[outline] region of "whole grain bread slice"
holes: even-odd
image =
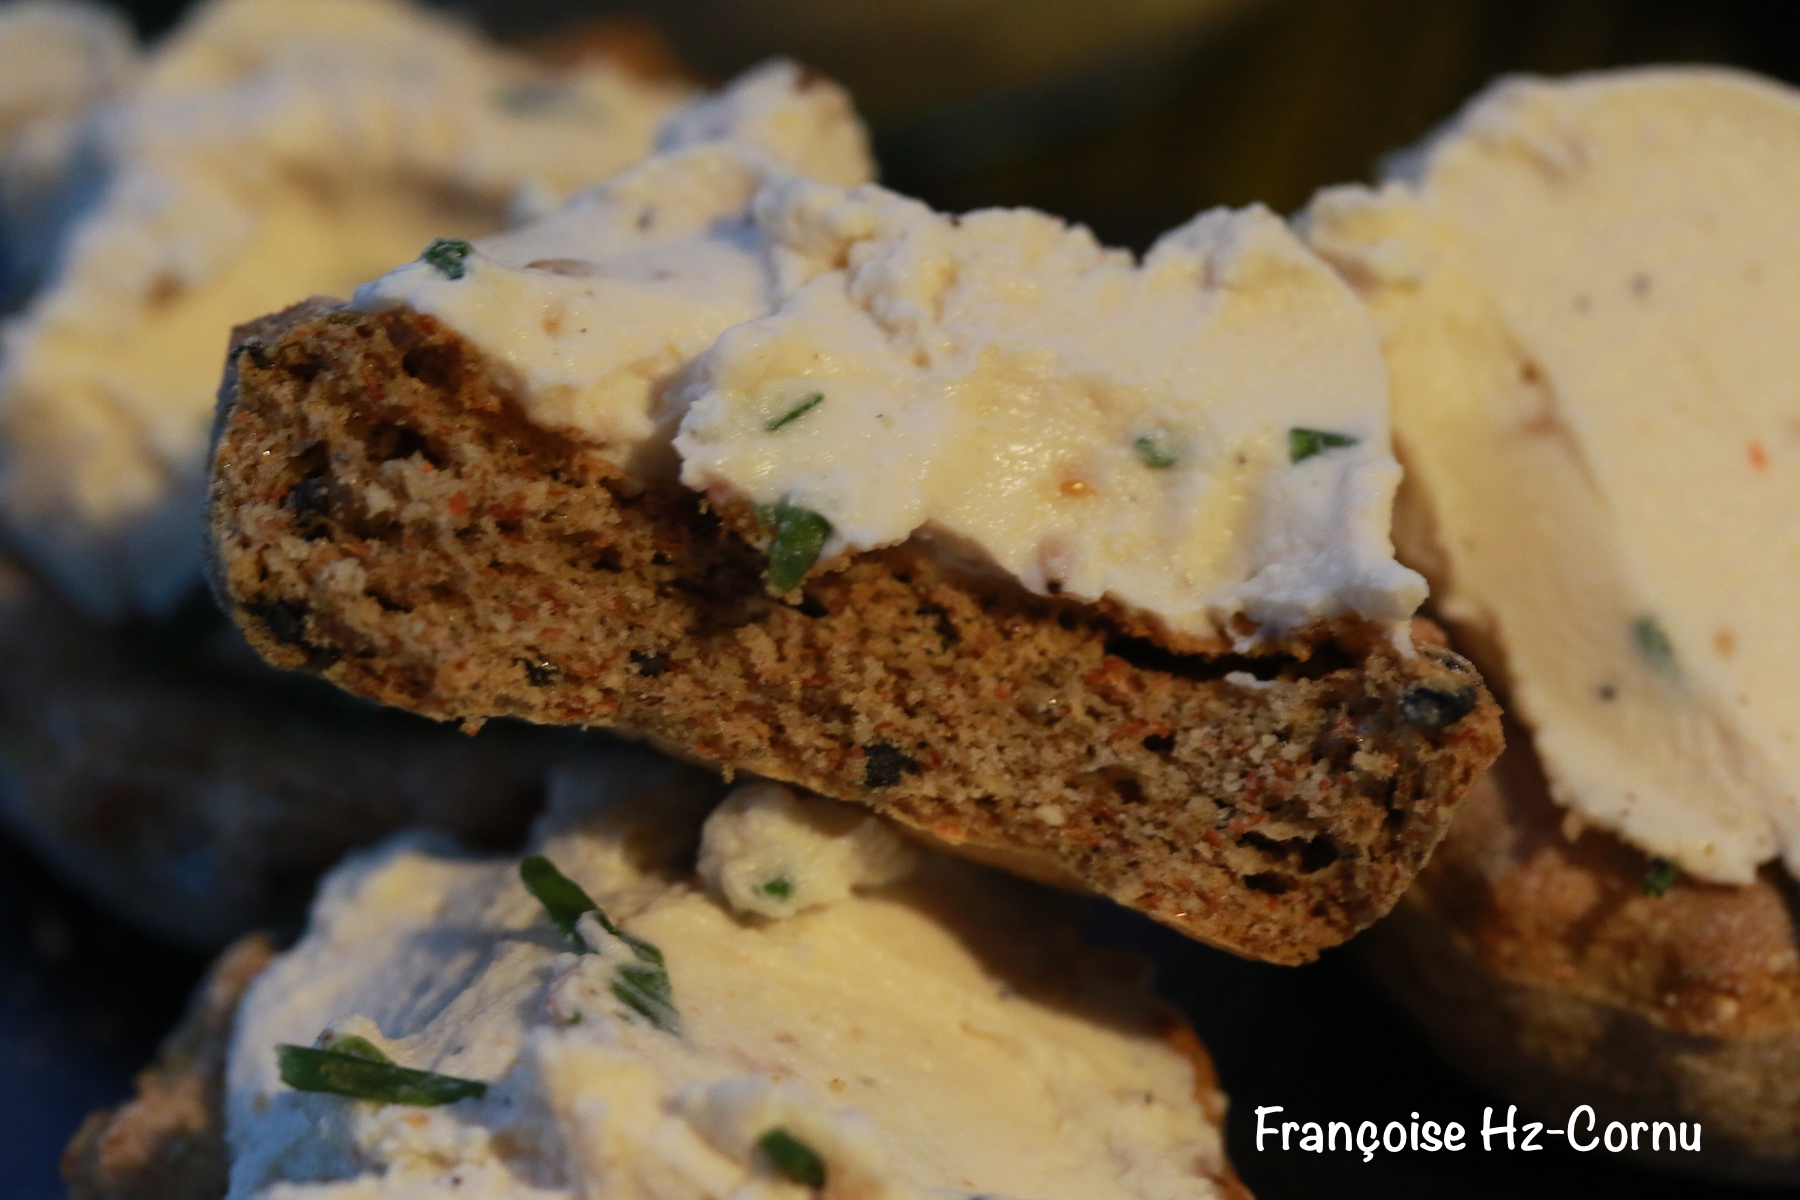
[[[1367,926],[1394,904],[1445,832],[1460,794],[1502,745],[1496,705],[1471,666],[1428,639],[1407,654],[1381,630],[1352,618],[1304,630],[1251,657],[1181,655],[1129,632],[1106,613],[959,576],[910,544],[853,558],[844,569],[809,578],[798,604],[770,599],[760,579],[765,560],[682,487],[630,478],[592,448],[528,421],[498,373],[456,332],[419,313],[331,311],[312,301],[240,331],[221,399],[211,514],[215,588],[254,646],[277,665],[314,670],[354,693],[441,719],[476,724],[494,717],[616,728],[686,756],[864,803],[939,841],[1036,876],[1101,892],[1213,945],[1274,962],[1300,963]]]
[[[1527,738],[1520,736],[1472,789],[1445,843],[1395,911],[1360,943],[1378,979],[1420,1025],[1442,1057],[1486,1086],[1559,1124],[1579,1104],[1597,1108],[1599,1121],[1698,1122],[1700,1153],[1638,1150],[1647,1163],[1747,1181],[1800,1183],[1800,929],[1793,881],[1773,864],[1745,887],[1652,879],[1650,859],[1606,831],[1565,826],[1566,811],[1553,802]]]

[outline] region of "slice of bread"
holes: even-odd
[[[1213,945],[1274,962],[1303,963],[1388,911],[1440,840],[1464,787],[1501,747],[1497,708],[1465,660],[1432,643],[1404,653],[1384,631],[1354,618],[1311,627],[1251,657],[1184,656],[1127,633],[1107,614],[956,575],[909,543],[809,579],[798,605],[769,599],[760,578],[765,561],[681,487],[634,482],[580,443],[527,421],[501,381],[461,335],[410,310],[368,315],[309,303],[241,330],[221,401],[211,524],[215,589],[253,645],[278,666],[310,668],[357,695],[472,726],[493,717],[612,727],[688,756],[864,803],[936,839],[1033,875],[1101,892]]]
[[[1364,944],[1373,971],[1450,1062],[1484,1084],[1559,1124],[1576,1105],[1593,1105],[1600,1121],[1699,1122],[1703,1129],[1701,1153],[1645,1154],[1653,1164],[1748,1180],[1800,1183],[1800,930],[1796,926],[1792,882],[1770,865],[1750,887],[1729,887],[1679,877],[1661,895],[1645,888],[1651,861],[1607,832],[1591,829],[1565,836],[1565,811],[1552,802],[1526,738],[1517,737],[1493,770],[1476,782],[1442,846],[1393,914],[1371,930]]]

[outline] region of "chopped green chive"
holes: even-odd
[[[1679,875],[1679,869],[1672,863],[1660,857],[1652,857],[1642,884],[1642,894],[1659,897],[1663,897]]]
[[[616,999],[663,1031],[679,1036],[681,1028],[679,1014],[674,1005],[664,955],[658,946],[618,928],[586,893],[543,856],[530,856],[520,863],[520,878],[529,892],[541,903],[555,925],[568,937],[578,954],[594,952],[577,930],[578,920],[590,911],[604,930],[624,943],[640,962],[617,967],[611,989]]]
[[[765,425],[765,431],[775,432],[803,416],[821,403],[824,398],[822,393],[815,392],[806,396],[796,405],[780,416],[770,420]]]
[[[341,1035],[327,1034],[322,1037],[320,1049],[380,1063],[392,1063],[392,1059],[367,1039],[357,1035]]]
[[[793,888],[791,880],[785,876],[775,876],[757,885],[754,890],[758,893],[775,900],[784,901],[791,898]]]
[[[1172,438],[1167,432],[1158,430],[1147,433],[1137,438],[1133,444],[1138,457],[1145,466],[1154,469],[1166,469],[1175,465],[1178,460]]]
[[[599,912],[599,908],[579,885],[564,875],[544,856],[531,856],[522,861],[519,868],[521,879],[528,891],[540,902],[555,925],[575,946],[578,952],[585,953],[590,949],[575,929],[580,916],[590,911]],[[607,932],[615,932],[603,914],[598,919]]]
[[[459,280],[465,276],[465,261],[474,250],[467,240],[439,238],[433,241],[420,256],[420,260],[435,268],[451,280]]]
[[[1646,615],[1637,619],[1632,626],[1633,640],[1646,661],[1654,670],[1666,675],[1674,675],[1676,671],[1674,649],[1668,636],[1654,616]]]
[[[1349,435],[1297,427],[1288,430],[1288,443],[1291,463],[1298,463],[1329,449],[1357,445],[1358,439]]]
[[[831,524],[817,512],[783,503],[772,508],[759,508],[758,515],[765,525],[772,525],[776,532],[769,548],[769,564],[764,576],[766,584],[777,594],[787,594],[800,584],[815,563],[831,531]]]
[[[670,982],[666,969],[659,965],[625,965],[617,969],[611,990],[615,998],[647,1020],[650,1024],[664,1032],[679,1036],[681,1031],[680,1015],[673,1002]]]
[[[396,1066],[363,1038],[338,1038],[338,1046],[359,1042],[366,1052],[337,1049],[318,1049],[285,1044],[276,1046],[281,1080],[296,1090],[331,1093],[370,1101],[430,1107],[486,1095],[487,1083]]]
[[[778,1174],[791,1181],[815,1189],[822,1188],[826,1180],[826,1169],[823,1160],[813,1149],[781,1128],[774,1128],[763,1134],[755,1144]]]

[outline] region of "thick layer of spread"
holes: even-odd
[[[1023,210],[946,216],[875,186],[795,172],[766,151],[729,141],[665,152],[531,228],[480,242],[449,271],[416,263],[358,291],[361,307],[408,306],[441,318],[473,341],[514,386],[533,419],[588,439],[639,471],[672,473],[671,434],[682,481],[718,502],[805,513],[819,530],[809,562],[922,537],[966,563],[1005,572],[1035,591],[1114,603],[1179,635],[1247,637],[1233,619],[1247,615],[1259,636],[1350,613],[1398,626],[1424,597],[1423,580],[1393,561],[1387,521],[1399,470],[1387,446],[1385,372],[1368,318],[1345,285],[1265,210],[1208,213],[1163,238],[1141,264],[1051,217]]]
[[[1348,611],[1389,623],[1408,617],[1423,597],[1423,582],[1392,561],[1387,514],[1399,471],[1387,447],[1384,370],[1364,312],[1341,282],[1266,210],[1212,211],[1163,237],[1141,263],[1050,216],[1020,209],[947,216],[878,188],[844,191],[793,180],[764,190],[755,217],[783,252],[807,262],[806,279],[768,316],[730,330],[696,363],[680,437],[684,482],[719,499],[816,512],[831,525],[821,558],[899,543],[917,532],[1006,571],[1034,591],[1116,602],[1179,633],[1212,635],[1242,612],[1264,630],[1283,630]]]
[[[1380,191],[1346,187],[1321,194],[1309,213],[1310,239],[1367,297],[1381,326],[1393,384],[1395,432],[1409,477],[1395,526],[1410,560],[1430,575],[1439,606],[1510,693],[1512,711],[1529,726],[1557,798],[1580,815],[1706,879],[1742,883],[1775,854],[1800,868],[1800,625],[1788,605],[1800,582],[1800,248],[1790,211],[1800,188],[1800,94],[1723,69],[1660,69],[1499,85],[1403,165]]]
[[[435,236],[486,233],[503,226],[511,204],[534,213],[644,155],[683,93],[597,64],[555,73],[489,46],[460,26],[392,0],[213,0],[135,68],[131,84],[78,120],[44,117],[20,131],[0,167],[10,276],[44,276],[37,297],[4,328],[0,362],[0,511],[12,540],[84,607],[101,616],[164,611],[198,580],[204,448],[229,327],[313,293],[340,293],[416,253]],[[0,39],[43,38],[27,21],[0,22]]]
[[[684,842],[671,834],[670,810],[692,806],[670,792],[695,785],[668,766],[640,765],[635,781],[620,781],[617,766],[562,794],[539,848],[616,922],[616,938],[590,913],[576,927],[590,953],[577,953],[521,882],[517,862],[448,857],[406,838],[349,862],[326,881],[305,938],[254,985],[239,1015],[228,1075],[233,1198],[430,1196],[802,1199],[810,1191],[772,1159],[766,1135],[777,1129],[818,1157],[826,1197],[1190,1198],[1214,1197],[1222,1163],[1221,1136],[1196,1099],[1193,1064],[1167,1042],[1142,984],[1072,941],[1051,897],[962,861],[909,850],[868,816],[766,784],[750,784],[707,822],[700,873],[729,898],[742,884],[796,903],[736,908],[679,868]],[[278,1079],[276,1045],[330,1043],[361,1036],[399,1065],[488,1084],[485,1096],[427,1108],[294,1090]],[[672,1012],[659,1026],[622,1000],[617,984],[635,943],[654,945],[666,966]]]

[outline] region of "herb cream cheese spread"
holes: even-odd
[[[695,793],[694,773],[663,763],[561,781],[535,857],[520,862],[461,858],[405,837],[343,864],[324,884],[305,937],[247,992],[234,1032],[226,1103],[234,1200],[412,1196],[705,1198],[897,1197],[1192,1198],[1216,1197],[1226,1177],[1220,1131],[1196,1090],[1196,1070],[1138,973],[1075,941],[1058,898],[961,860],[911,848],[865,813],[762,782],[741,787],[705,822],[696,876],[691,843],[669,814]]]
[[[1395,170],[1381,189],[1333,188],[1314,201],[1306,223],[1312,243],[1366,296],[1380,325],[1392,378],[1395,432],[1408,477],[1395,523],[1405,557],[1431,577],[1437,603],[1529,728],[1556,798],[1578,815],[1707,880],[1744,884],[1772,856],[1800,869],[1800,624],[1788,607],[1800,583],[1800,250],[1792,233],[1794,196],[1800,195],[1800,93],[1720,69],[1657,69],[1499,84]]]
[[[315,293],[340,293],[414,255],[435,236],[487,233],[504,225],[510,205],[534,212],[642,157],[684,93],[598,63],[556,72],[488,45],[459,25],[394,0],[212,0],[152,53],[122,69],[130,81],[77,119],[27,121],[0,161],[0,231],[10,284],[41,279],[36,296],[0,332],[0,513],[11,539],[83,607],[102,617],[165,611],[198,582],[206,443],[220,363],[230,326]],[[46,40],[42,21],[0,20],[0,68]],[[85,58],[106,66],[105,39],[95,32]]]
[[[361,308],[409,307],[441,318],[484,352],[535,420],[578,436],[644,474],[672,474],[717,502],[753,505],[773,527],[770,584],[786,593],[815,562],[920,536],[960,562],[1006,573],[1034,591],[1114,603],[1176,635],[1242,641],[1351,613],[1398,628],[1424,598],[1424,581],[1393,561],[1388,522],[1399,469],[1388,447],[1386,377],[1372,325],[1351,291],[1265,209],[1209,212],[1163,238],[1140,263],[1058,219],[1021,209],[947,216],[840,171],[804,168],[727,141],[663,153],[531,227],[478,242],[449,271],[414,263],[358,291]]]

